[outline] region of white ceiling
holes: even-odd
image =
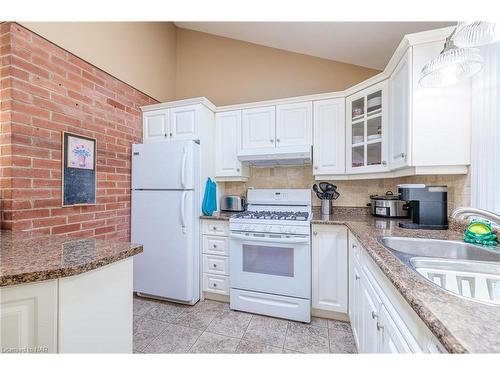
[[[402,38],[406,34],[449,26],[457,24],[454,22],[174,22],[179,27],[199,31],[262,45],[323,58],[383,70]]]

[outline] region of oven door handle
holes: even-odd
[[[230,238],[237,239],[266,242],[275,243],[294,244],[305,243],[309,243],[309,237],[301,237],[283,238],[279,238],[259,237],[250,235],[230,234]]]

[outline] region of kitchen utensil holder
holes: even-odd
[[[331,215],[332,213],[332,200],[322,199],[321,202],[321,215]]]

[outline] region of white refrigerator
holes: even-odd
[[[194,305],[199,299],[200,290],[199,269],[200,265],[199,252],[200,172],[199,144],[194,141],[165,141],[132,145],[132,185],[131,224],[131,241],[143,245],[144,251],[134,257],[134,291],[140,294],[167,299]]]

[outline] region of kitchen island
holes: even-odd
[[[123,242],[92,239],[73,239],[66,236],[39,236],[26,232],[0,231],[0,344],[2,353],[23,352],[60,353],[132,353],[133,265],[132,256],[142,252],[142,246]]]

